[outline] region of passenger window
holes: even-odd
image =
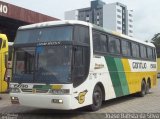
[[[138,44],[134,43],[132,43],[132,56],[138,58],[140,57],[140,49]]]
[[[125,56],[131,56],[131,46],[130,42],[122,40],[121,44],[122,42],[122,54]]]
[[[108,46],[109,44],[108,48],[109,46],[109,52],[115,54],[120,54],[120,43],[119,39],[116,38],[112,36],[110,36],[109,39]]]
[[[140,48],[141,54],[141,58],[147,58],[147,52],[145,51],[147,51],[145,46],[141,45]]]
[[[94,31],[93,34],[93,48],[95,52],[99,52],[106,53],[107,51],[107,36],[98,32]]]
[[[156,58],[156,49],[154,48],[152,49],[153,55],[154,60],[156,60],[157,56]]]
[[[147,48],[147,55],[149,59],[153,59],[153,55],[152,48],[148,47]]]

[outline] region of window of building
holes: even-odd
[[[121,15],[117,15],[117,17],[121,19],[123,17]]]
[[[116,9],[118,10],[116,11],[121,13],[122,11],[120,9]]]
[[[97,20],[97,25],[99,25],[99,20]]]
[[[120,40],[113,36],[109,36],[109,43],[108,41],[109,52],[115,54],[120,54]]]
[[[121,21],[117,21],[118,24],[121,24]]]
[[[133,20],[129,19],[129,22],[133,22]]]
[[[97,20],[99,20],[99,15],[97,15]]]
[[[141,58],[147,58],[147,51],[145,46],[142,45],[140,46]]]
[[[118,26],[117,28],[118,30],[122,30],[122,28]]]
[[[129,14],[130,17],[132,17],[132,14]]]
[[[108,40],[107,36],[97,31],[93,31],[93,46],[94,52],[101,52],[106,53],[107,51],[107,38]]]
[[[86,16],[87,17],[89,17],[88,13]]]
[[[133,33],[133,31],[131,30],[128,31],[131,33]]]
[[[131,28],[133,28],[133,26],[131,25],[128,26]]]
[[[138,44],[134,43],[132,43],[132,56],[136,58],[139,58],[140,56],[140,49]]]
[[[122,42],[122,54],[125,56],[131,56],[131,46],[130,42],[122,40],[121,44]]]

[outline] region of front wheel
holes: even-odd
[[[94,89],[92,98],[93,102],[92,106],[91,104],[90,106],[91,107],[89,107],[91,111],[95,111],[99,110],[102,104],[102,91],[100,87],[100,86],[97,85]]]

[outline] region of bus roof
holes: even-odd
[[[78,24],[88,26],[90,26],[95,29],[108,33],[112,35],[114,35],[122,38],[127,39],[131,41],[133,41],[146,45],[153,47],[155,47],[153,43],[146,42],[136,39],[120,33],[113,31],[107,29],[96,25],[94,25],[90,23],[82,21],[74,20],[65,20],[61,21],[52,21],[39,23],[23,26],[19,27],[18,31],[19,30],[27,29],[40,28],[52,26],[63,25],[67,24],[65,25],[71,25]]]

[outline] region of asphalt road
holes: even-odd
[[[15,119],[18,118],[23,118],[21,117],[28,119],[26,118],[36,119],[34,118],[41,119],[52,119],[50,118],[57,119],[104,119],[106,118],[106,114],[119,113],[124,113],[133,114],[137,113],[146,114],[159,113],[159,115],[153,115],[155,119],[156,118],[160,118],[160,82],[159,84],[156,88],[152,89],[150,94],[149,94],[144,97],[137,97],[136,95],[132,95],[119,98],[111,100],[104,102],[102,107],[99,111],[95,112],[89,112],[86,108],[82,108],[80,109],[67,111],[57,110],[40,109],[27,107],[17,105],[13,105],[10,103],[10,99],[8,94],[1,94],[2,100],[0,100],[0,119],[10,119],[7,117],[12,117],[12,115]]]

